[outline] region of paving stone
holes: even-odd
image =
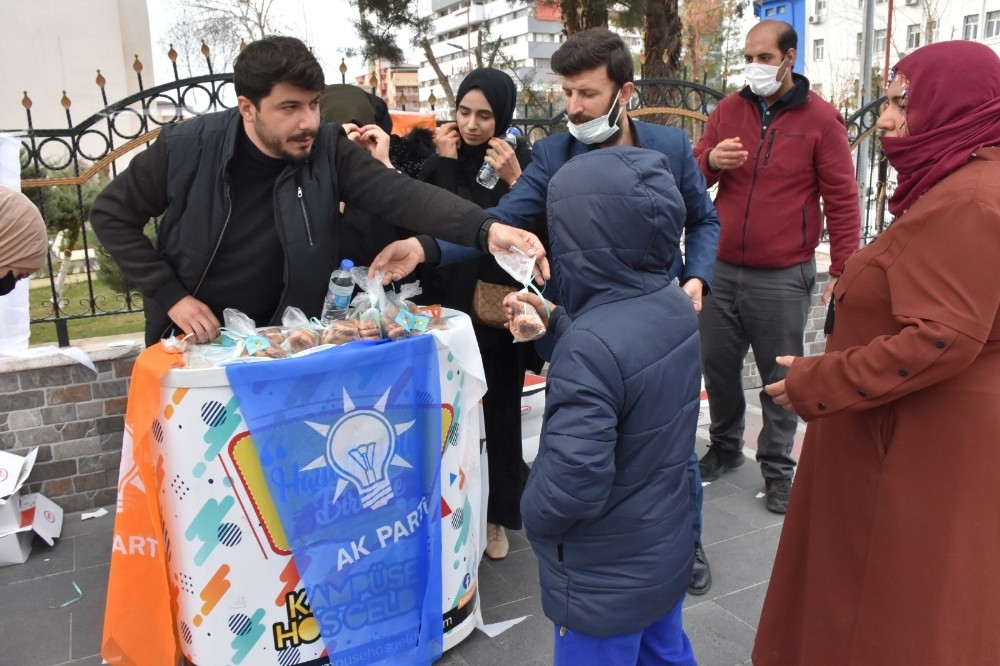
[[[81,534],[72,538],[75,542],[75,563],[77,568],[85,568],[108,564],[110,560],[112,545],[112,538],[111,533],[102,530],[86,534]]]
[[[100,653],[109,568],[108,564],[87,568],[81,570],[78,563],[77,569],[74,573],[74,578],[84,594],[82,600],[66,608],[70,610],[72,635],[71,652],[71,659],[78,659],[95,656]]]
[[[0,567],[0,590],[5,585],[22,581],[30,580],[65,572],[72,571],[74,567],[74,547],[72,539],[58,538],[53,546],[49,546],[40,538],[36,536],[33,542],[33,547],[27,561],[22,564]]]
[[[104,516],[85,520],[81,519],[81,513],[66,514],[64,520],[62,538],[66,539],[88,534],[102,532],[107,534],[110,542],[115,516],[115,508],[113,503],[109,505],[100,505],[109,512]]]
[[[716,503],[722,500],[713,500],[704,504],[702,511],[702,544],[706,546],[753,532],[756,528],[751,524],[716,507]]]
[[[751,652],[755,634],[755,630],[735,616],[713,602],[706,602],[684,609],[683,620],[685,631],[691,641],[695,656],[699,666],[734,666],[743,663]]]
[[[725,609],[756,630],[758,626],[761,612],[767,588],[767,582],[765,581],[739,591],[716,598],[714,602]]]

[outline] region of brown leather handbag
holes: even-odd
[[[472,303],[471,317],[476,323],[498,328],[504,328],[504,324],[508,321],[506,311],[503,304],[504,299],[507,295],[519,291],[517,287],[513,286],[486,282],[480,280],[476,282]]]

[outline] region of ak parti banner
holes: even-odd
[[[303,584],[300,592],[290,592],[289,608],[308,609],[331,663],[393,663],[430,664],[443,650],[442,608],[440,443],[442,422],[437,348],[431,335],[381,345],[351,345],[274,363],[243,363],[226,366],[227,378],[247,423],[274,508]]]

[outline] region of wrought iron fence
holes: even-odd
[[[136,151],[144,150],[166,124],[231,107],[235,102],[231,73],[212,73],[206,47],[202,47],[211,73],[189,79],[178,76],[175,52],[169,54],[174,62],[174,81],[147,89],[142,84],[142,66],[137,59],[134,67],[140,91],[110,104],[105,93],[105,80],[99,71],[94,83],[100,88],[104,108],[82,121],[74,124],[70,98],[64,93],[61,103],[65,110],[66,127],[61,129],[36,129],[32,119],[33,102],[25,92],[22,102],[26,115],[26,127],[0,131],[20,137],[21,145],[22,189],[34,195],[51,230],[55,213],[49,199],[39,194],[53,187],[69,188],[71,206],[70,233],[81,245],[65,248],[55,243],[46,268],[51,297],[43,302],[48,311],[32,318],[31,323],[53,323],[60,346],[69,346],[68,321],[142,311],[142,296],[120,277],[120,287],[110,300],[96,288],[98,279],[116,282],[105,274],[118,269],[95,244],[89,225],[89,200],[93,194],[95,179],[115,177]],[[724,93],[700,83],[670,79],[638,80],[628,115],[651,122],[681,127],[696,142],[707,118]],[[857,158],[857,178],[864,202],[864,243],[883,230],[887,173],[873,134],[879,99],[847,119],[848,130]],[[533,141],[565,128],[564,111],[557,111],[550,100],[548,118],[520,118],[513,122]],[[86,296],[72,302],[61,295],[68,272],[79,270],[70,280],[86,284]]]

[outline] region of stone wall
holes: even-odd
[[[139,346],[123,349],[93,351],[90,355],[98,371],[96,375],[88,368],[61,354],[0,361],[0,450],[24,456],[31,448],[38,447],[36,462],[24,488],[29,492],[41,492],[69,512],[115,504],[129,378]]]
[[[89,353],[97,368],[98,374],[60,354],[25,359],[0,361],[0,449],[23,456],[34,446],[39,447],[37,460],[26,487],[28,492],[41,492],[68,511],[86,510],[115,503],[129,378],[135,358],[140,350],[138,346],[112,350],[105,345]],[[826,314],[826,307],[813,305],[806,334],[806,353],[811,355],[823,352],[825,340],[822,330]],[[746,389],[759,388],[761,383],[751,354],[744,367],[743,382]],[[827,282],[826,272],[818,274],[816,304]]]

